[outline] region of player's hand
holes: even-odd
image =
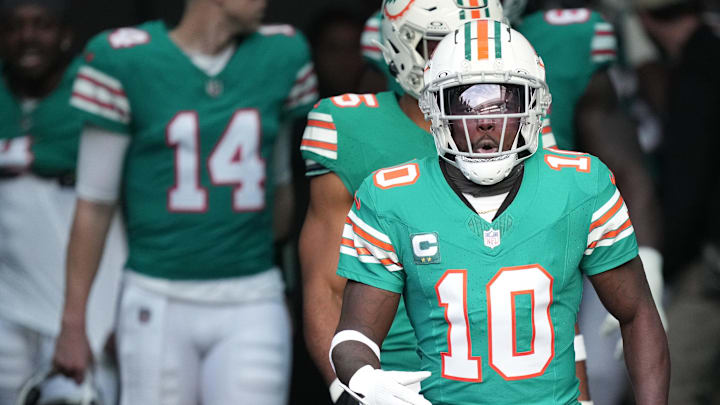
[[[369,365],[366,365],[358,370],[351,378],[349,384],[349,388],[355,393],[359,394],[362,398],[361,402],[367,405],[432,405],[419,392],[419,383],[431,375],[428,371],[413,372],[395,371],[385,371],[380,369],[376,369]]]
[[[81,384],[84,380],[86,371],[92,362],[92,353],[89,342],[84,329],[80,328],[75,328],[63,327],[57,339],[55,349],[52,361],[53,367],[56,371],[74,380],[77,384]]]

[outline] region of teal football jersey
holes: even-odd
[[[302,154],[308,165],[308,176],[315,176],[333,172],[340,178],[351,195],[357,190],[365,177],[379,168],[400,163],[414,158],[437,155],[432,136],[409,119],[398,105],[396,96],[392,91],[376,94],[349,94],[322,100],[308,116],[308,122],[301,145]],[[414,370],[419,368],[419,360],[416,353],[416,342],[404,308],[400,307],[395,321],[382,347],[382,363],[384,368],[392,370]]]
[[[560,9],[536,12],[525,17],[515,28],[529,40],[543,60],[546,67],[546,79],[553,99],[548,120],[543,129],[543,146],[548,147],[556,146],[561,149],[574,150],[576,146],[574,116],[577,103],[583,94],[592,76],[597,72],[606,68],[616,60],[616,41],[612,25],[607,22],[596,12],[583,8],[579,9]]]
[[[272,150],[281,120],[285,116],[306,114],[316,99],[316,81],[305,39],[290,26],[266,26],[241,40],[224,69],[212,77],[199,69],[170,39],[166,26],[160,22],[150,22],[137,27],[119,29],[101,34],[91,40],[85,52],[85,64],[79,68],[70,103],[80,110],[86,123],[129,135],[131,139],[126,158],[123,176],[123,204],[129,244],[128,268],[147,275],[169,279],[215,279],[253,274],[270,268],[274,261],[271,211],[273,199]]]
[[[74,173],[75,169],[81,123],[81,115],[68,104],[74,80],[80,61],[76,60],[68,66],[58,86],[45,98],[35,101],[27,101],[29,105],[25,107],[10,93],[6,84],[0,85],[0,109],[4,116],[0,123],[0,168],[11,168],[15,170],[29,170],[41,176],[60,176]]]
[[[582,295],[582,274],[593,275],[616,268],[637,256],[637,246],[627,209],[607,167],[591,155],[541,150],[526,161],[522,182],[517,194],[507,209],[491,222],[487,222],[464,204],[444,178],[436,156],[377,171],[360,187],[347,221],[338,274],[369,285],[402,294],[408,314],[418,340],[422,369],[433,373],[422,385],[422,393],[434,404],[474,405],[483,404],[577,404],[578,389],[573,346],[575,321]]]

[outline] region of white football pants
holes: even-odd
[[[202,303],[172,298],[142,288],[130,282],[123,287],[117,326],[118,352],[121,374],[121,405],[153,404],[160,405],[225,405],[234,404],[285,405],[288,397],[290,374],[291,351],[290,318],[283,297],[250,302],[225,304]]]

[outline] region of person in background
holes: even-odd
[[[59,328],[65,283],[64,266],[72,216],[75,206],[75,177],[77,152],[82,123],[80,114],[69,106],[73,80],[80,63],[71,53],[73,33],[67,22],[68,6],[63,0],[5,0],[0,3],[0,52],[3,61],[0,82],[0,216],[0,405],[14,405],[20,386],[33,375],[50,369],[52,354]],[[102,272],[89,298],[87,329],[92,352],[100,357],[114,319],[118,283],[126,248],[121,228],[117,222],[112,228],[106,244],[107,254],[101,264]],[[57,380],[54,387],[70,394],[78,391],[73,382]]]
[[[360,39],[363,28],[362,22],[350,12],[337,9],[330,9],[316,16],[307,33],[312,50],[313,60],[318,78],[318,88],[320,97],[328,97],[353,92],[357,88],[363,65],[361,54]]]
[[[121,404],[286,404],[291,356],[290,325],[282,275],[274,263],[273,207],[284,206],[274,185],[273,148],[282,119],[305,115],[317,98],[317,83],[305,38],[290,25],[260,25],[266,6],[265,0],[187,0],[181,22],[172,28],[159,21],[104,32],[89,42],[75,80],[70,103],[82,113],[83,131],[80,145],[78,179],[78,201],[68,251],[68,287],[53,363],[58,371],[80,381],[88,365],[89,351],[84,327],[87,296],[95,276],[109,219],[118,204],[124,209],[129,247],[116,332],[121,375]]]
[[[661,46],[668,71],[666,108],[663,112],[663,142],[660,148],[661,168],[660,177],[662,201],[666,232],[664,251],[666,272],[673,281],[673,292],[669,314],[669,339],[671,350],[672,376],[670,398],[672,404],[703,404],[720,402],[720,389],[717,383],[720,379],[720,320],[717,315],[720,310],[720,235],[717,230],[720,223],[717,207],[720,203],[719,164],[714,152],[720,145],[720,135],[716,125],[717,113],[720,109],[720,78],[717,73],[717,67],[720,62],[720,39],[715,31],[703,20],[701,2],[692,0],[634,0],[634,5],[647,32]]]

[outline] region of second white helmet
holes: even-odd
[[[384,0],[382,8],[382,20],[380,27],[382,42],[380,47],[391,72],[404,90],[417,99],[423,87],[423,69],[429,56],[428,41],[440,41],[443,37],[457,28],[465,21],[481,18],[503,19],[502,7],[499,0]]]

